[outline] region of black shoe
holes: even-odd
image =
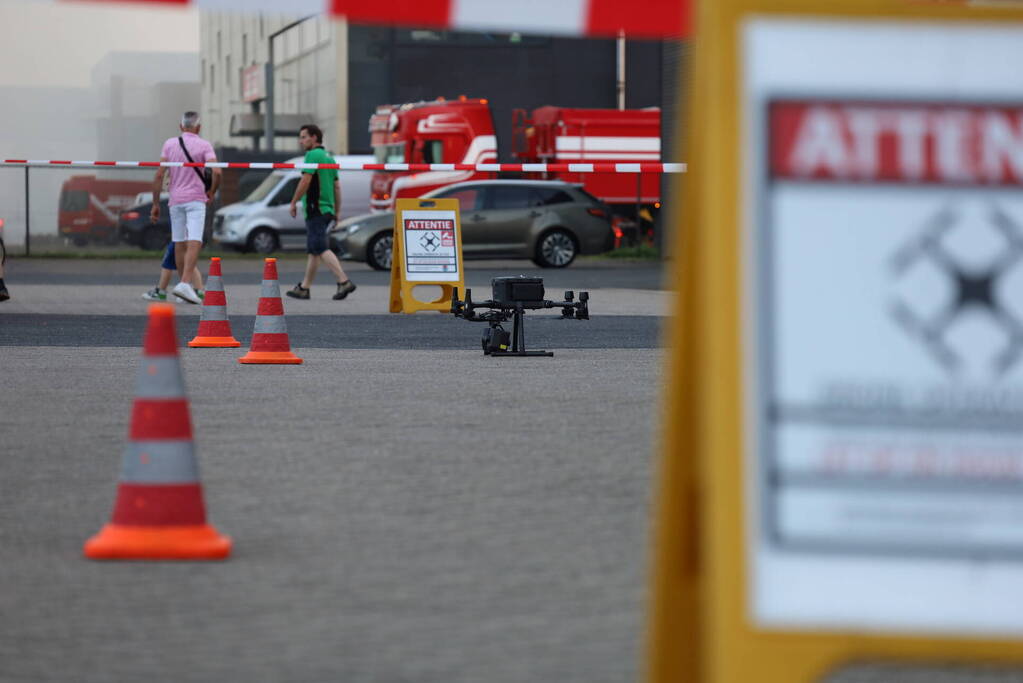
[[[342,300],[357,289],[356,285],[349,280],[343,283],[338,283],[337,287],[337,291],[333,297],[334,300]]]
[[[0,285],[0,302],[8,300],[10,296],[5,286]]]
[[[299,282],[293,289],[286,292],[287,296],[298,299],[310,299],[310,288],[303,288]]]

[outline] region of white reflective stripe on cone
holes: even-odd
[[[201,310],[201,321],[224,321],[228,320],[227,315],[227,310],[226,306],[214,305],[204,305]]]
[[[259,333],[272,334],[287,333],[286,324],[284,316],[266,315],[257,315],[254,327],[254,334],[261,334]]]
[[[194,483],[200,480],[193,441],[135,441],[127,443],[124,453],[120,481],[135,483]]]
[[[177,355],[159,356],[143,356],[136,377],[135,398],[160,399],[185,398],[185,390],[179,362]]]

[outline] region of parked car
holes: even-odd
[[[161,211],[159,220],[154,225],[150,220],[152,201],[139,204],[128,209],[120,214],[117,227],[118,234],[122,242],[139,247],[146,250],[162,250],[169,242],[171,237],[169,199],[161,199],[160,205]]]
[[[142,192],[137,194],[133,203],[132,206],[136,206],[147,202],[151,204],[152,200],[152,191]],[[169,199],[169,192],[163,191],[160,195],[160,201],[163,202]]]
[[[301,170],[279,170],[270,174],[242,201],[225,207],[216,212],[213,225],[213,241],[241,250],[268,254],[280,249],[304,249],[306,244],[305,222],[302,213],[293,219],[289,214],[290,203],[301,176]],[[341,204],[342,218],[369,212],[371,172],[362,171],[340,171],[339,176],[342,198]],[[374,158],[370,155],[334,156],[337,163],[373,163]],[[288,163],[300,163],[304,157],[288,159]]]
[[[459,200],[463,258],[529,258],[542,267],[558,268],[568,266],[580,254],[600,253],[612,248],[614,238],[609,207],[576,185],[558,181],[492,180],[457,183],[426,193],[423,198],[455,198]],[[342,221],[331,234],[331,245],[342,259],[362,261],[379,270],[390,269],[393,240],[394,212],[361,215]]]
[[[164,193],[160,202],[161,210],[160,217],[155,224],[150,221],[150,217],[152,205],[151,201],[134,206],[120,214],[117,227],[117,233],[122,242],[140,247],[145,250],[163,250],[171,239],[169,197]],[[210,242],[212,223],[212,215],[219,205],[219,199],[215,197],[212,205],[208,205],[203,239],[206,244]]]

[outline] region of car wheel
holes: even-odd
[[[391,270],[393,247],[393,235],[390,233],[383,233],[371,239],[366,248],[366,263],[376,270]]]
[[[537,243],[533,260],[539,267],[550,268],[563,268],[572,263],[579,251],[575,237],[570,233],[561,229],[554,229],[543,234]]]
[[[167,245],[169,241],[169,235],[157,228],[151,227],[146,229],[143,233],[140,246],[144,250],[148,250],[152,251],[163,250]]]
[[[256,228],[249,236],[247,240],[247,250],[253,252],[264,254],[269,254],[275,252],[279,247],[279,241],[277,236],[274,231],[268,228]]]

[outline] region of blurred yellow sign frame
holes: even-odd
[[[743,78],[742,27],[751,18],[964,23],[1023,23],[1020,6],[955,2],[855,0],[700,0],[695,3],[695,33],[687,73],[681,76],[680,89],[687,89],[680,144],[669,156],[687,160],[693,172],[673,177],[673,225],[682,226],[672,244],[678,301],[670,331],[669,383],[665,396],[663,454],[658,472],[657,510],[646,677],[653,683],[800,683],[824,680],[829,673],[855,662],[951,663],[1019,666],[1023,661],[1023,642],[985,637],[873,635],[838,631],[759,628],[750,621],[750,572],[747,547],[746,445],[743,319],[743,174],[751,152],[743,147]]]

